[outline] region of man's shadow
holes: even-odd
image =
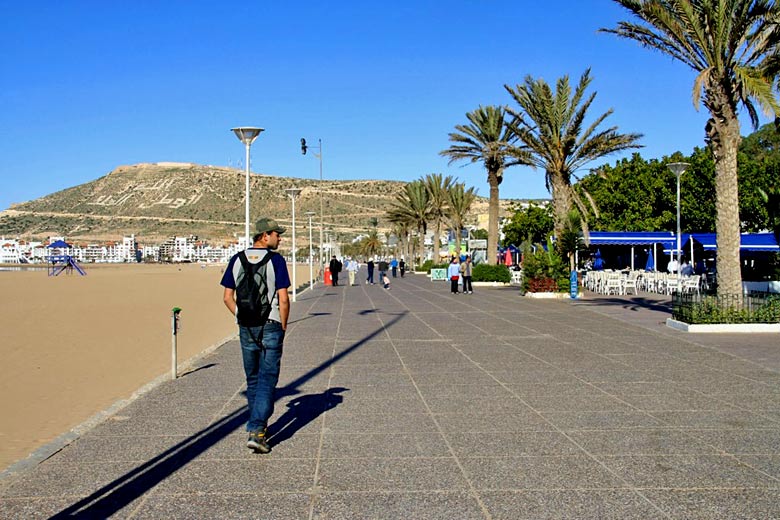
[[[293,435],[326,411],[336,407],[343,402],[343,397],[338,394],[350,390],[342,387],[335,387],[318,394],[309,394],[300,396],[287,403],[287,411],[274,422],[268,429],[269,444],[273,446],[280,444],[293,437]]]

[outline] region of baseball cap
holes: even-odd
[[[256,223],[256,233],[268,233],[274,231],[280,234],[284,233],[286,231],[285,227],[280,226],[276,220],[268,218],[260,218]]]

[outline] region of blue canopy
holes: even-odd
[[[71,246],[62,240],[58,240],[46,246],[48,248],[70,248]]]
[[[741,234],[741,244],[740,249],[743,251],[757,251],[780,252],[780,248],[775,239],[774,234],[770,232],[764,233],[745,233]],[[692,233],[683,235],[682,240],[685,244],[682,248],[684,252],[690,248],[689,242],[692,239],[702,245],[703,249],[707,251],[717,250],[717,237],[715,233]]]
[[[640,245],[649,246],[656,243],[663,244],[664,247],[674,247],[676,240],[676,235],[672,232],[631,232],[623,231],[617,232],[595,231],[590,231],[590,244],[595,246],[602,245]]]

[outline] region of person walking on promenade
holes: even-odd
[[[392,277],[395,278],[397,277],[398,260],[394,257],[393,257],[390,263],[390,265],[392,272]]]
[[[473,294],[472,281],[472,267],[471,257],[467,254],[465,261],[460,264],[460,273],[462,277],[463,293],[466,294]]]
[[[331,272],[332,284],[334,286],[338,286],[338,277],[340,272],[342,268],[342,264],[334,254],[330,261],[329,266],[330,274]]]
[[[275,252],[286,229],[270,218],[262,218],[256,222],[253,246],[233,256],[230,260],[221,281],[224,288],[223,301],[227,308],[237,320],[247,387],[246,394],[249,416],[246,428],[249,434],[246,446],[258,453],[269,453],[271,449],[266,437],[268,420],[274,412],[275,391],[279,376],[283,346],[290,308],[288,289],[291,285],[286,263],[283,257]]]
[[[404,260],[402,258],[399,263],[399,266],[401,278],[403,278],[404,277],[406,265]]]
[[[380,282],[384,288],[389,288],[389,279],[386,280],[387,276],[387,272],[389,267],[388,263],[385,259],[381,259],[378,263],[378,269]]]
[[[352,258],[347,261],[347,267],[349,283],[350,286],[355,286],[355,281],[356,275],[359,268],[359,264],[355,258]]]
[[[448,277],[451,283],[451,293],[458,294],[458,285],[460,272],[460,268],[457,256],[453,256],[450,264],[448,267]]]
[[[367,262],[367,277],[366,284],[374,284],[374,269],[375,265],[373,259],[369,258]]]

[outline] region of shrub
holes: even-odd
[[[524,251],[523,268],[523,290],[527,292],[567,292],[569,288],[569,272],[567,263],[563,260],[556,250],[551,240],[548,239],[547,251],[538,243],[535,253],[531,251],[530,247]]]
[[[428,274],[430,274],[431,269],[440,268],[448,269],[448,263],[440,264],[436,264],[431,260],[427,260],[420,266],[419,270],[426,272]]]
[[[480,264],[473,266],[472,272],[472,280],[480,282],[495,282],[508,283],[511,279],[511,275],[507,266],[503,265],[496,265]]]

